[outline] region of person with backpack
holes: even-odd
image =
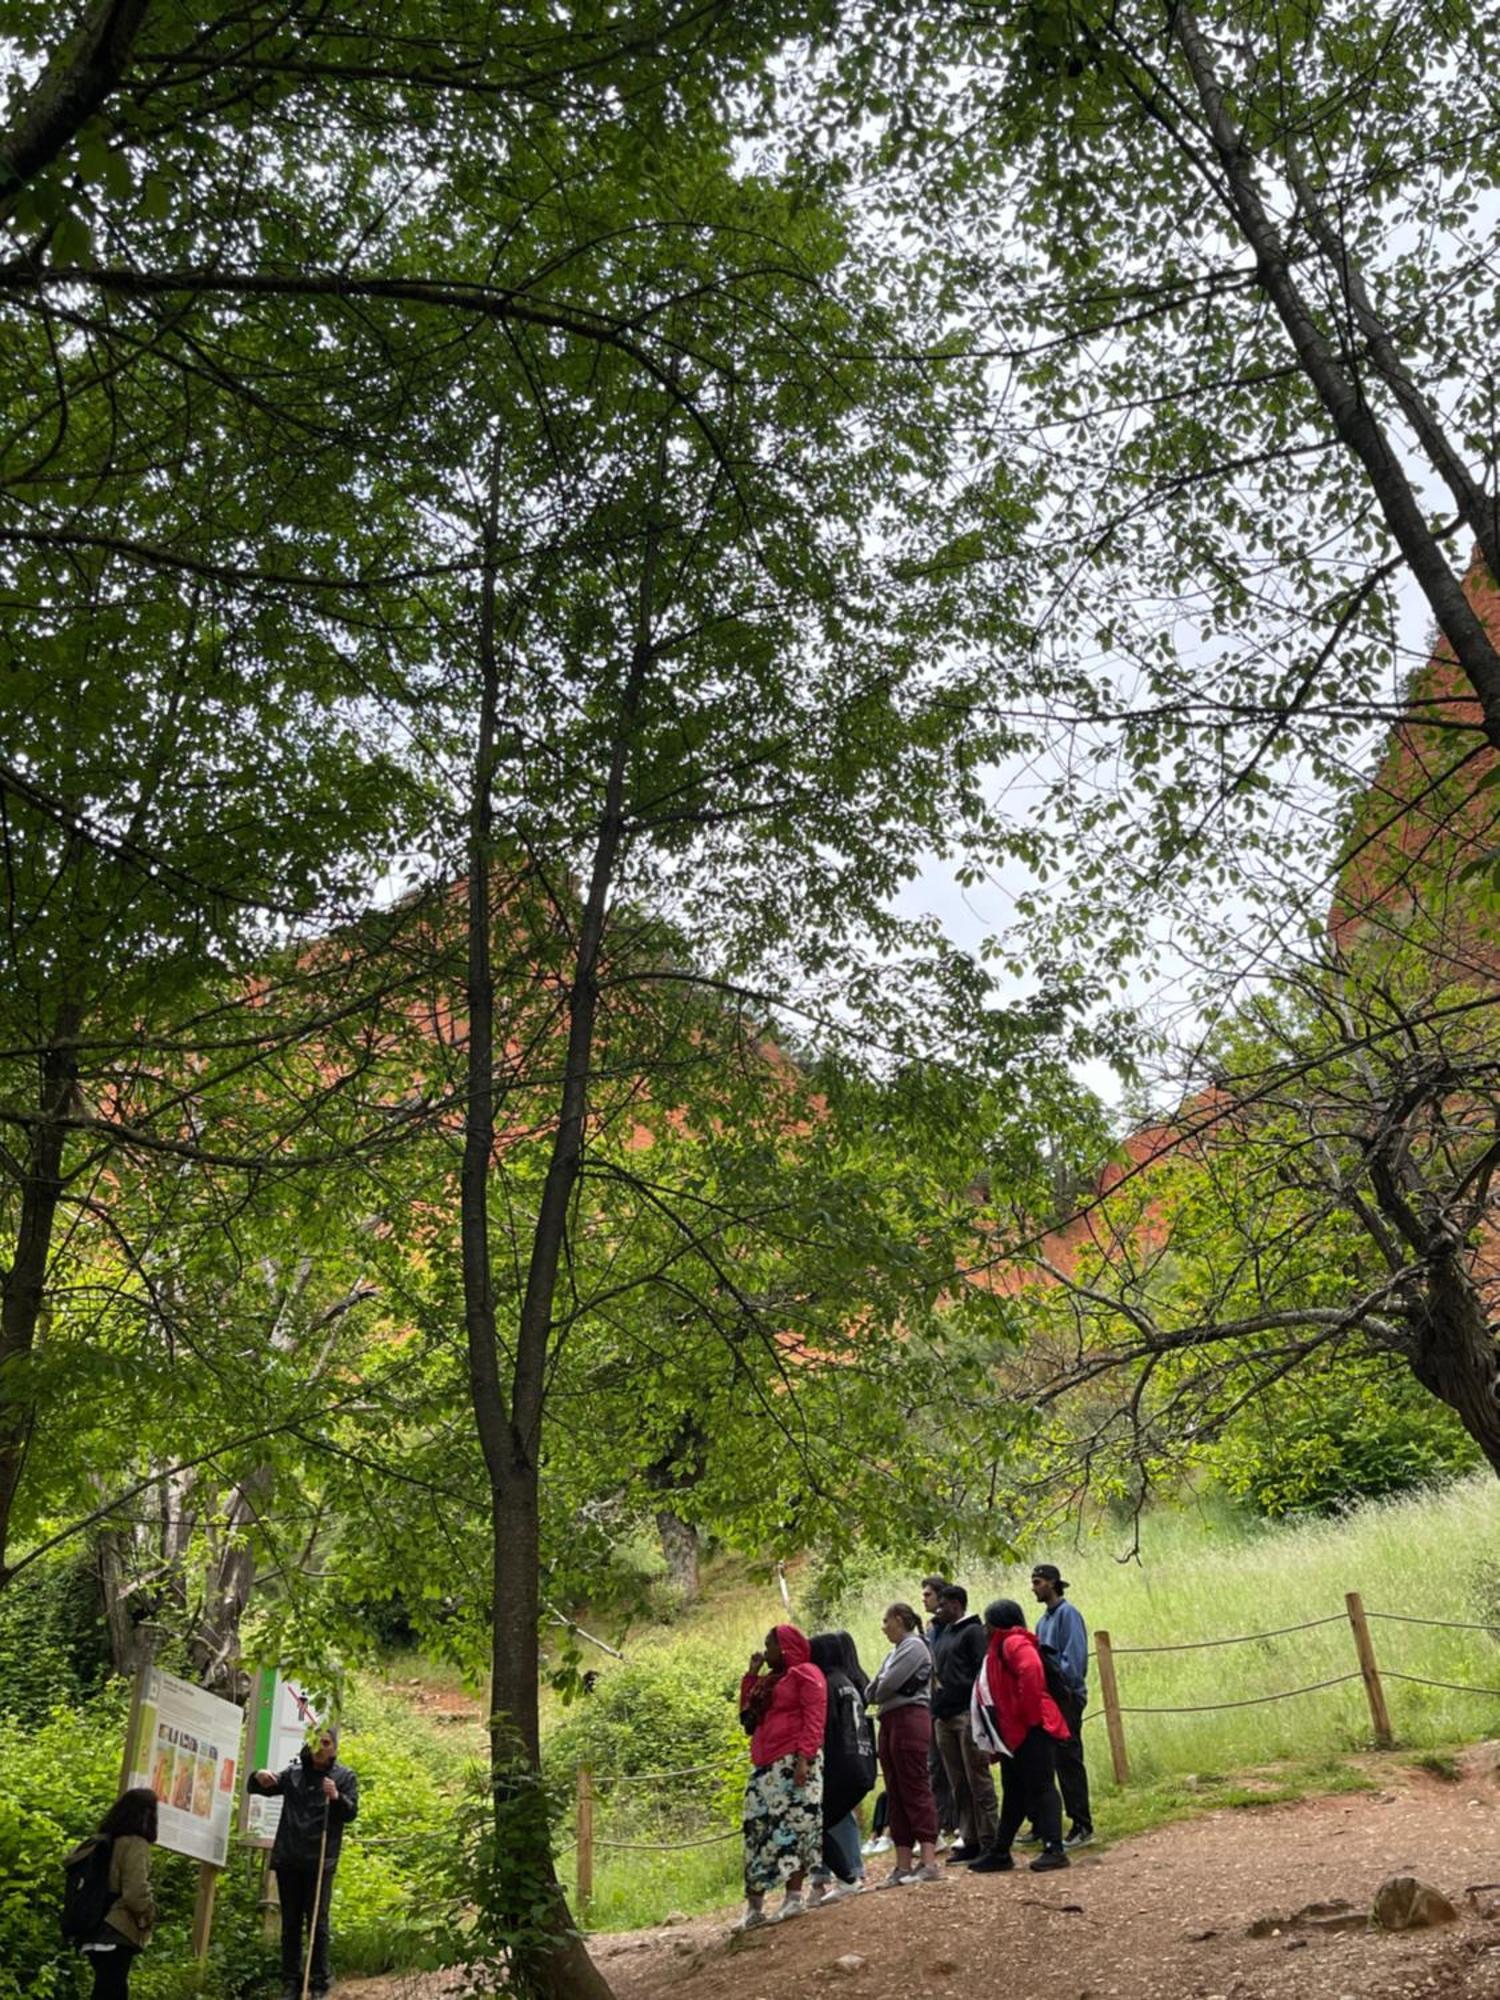
[[[823,1828],[821,1865],[812,1871],[810,1907],[865,1888],[865,1875],[855,1808],[874,1785],[876,1766],[874,1739],[866,1711],[864,1693],[867,1683],[854,1653],[852,1674],[846,1649],[854,1644],[846,1632],[815,1633],[810,1642],[811,1663],[823,1673],[827,1686],[827,1708],[823,1748],[824,1778],[822,1813]]]
[[[337,1759],[339,1732],[336,1723],[321,1728],[314,1744],[305,1744],[297,1760],[278,1773],[263,1769],[250,1774],[247,1790],[281,1797],[282,1807],[268,1864],[276,1874],[281,1916],[281,1971],[284,2000],[300,2000],[303,1982],[303,1936],[311,1932],[308,1990],[311,1995],[326,1995],[331,1982],[329,1904],[345,1827],[358,1815],[358,1781],[352,1770]]]
[[[961,1840],[948,1855],[949,1866],[973,1861],[993,1845],[998,1825],[998,1805],[989,1762],[974,1739],[969,1722],[973,1684],[986,1659],[987,1635],[980,1620],[967,1612],[968,1594],[961,1584],[945,1583],[938,1593],[937,1624],[932,1644],[935,1678],[932,1705],[934,1735],[956,1803]]]
[[[1067,1740],[1056,1745],[1057,1778],[1069,1827],[1064,1842],[1069,1850],[1093,1841],[1093,1829],[1090,1795],[1081,1734],[1087,1695],[1088,1637],[1085,1620],[1064,1594],[1069,1587],[1054,1564],[1038,1563],[1032,1568],[1031,1585],[1034,1595],[1044,1608],[1035,1633],[1044,1655],[1052,1654],[1065,1687],[1057,1702],[1070,1731]]]
[[[915,1881],[940,1880],[935,1860],[939,1816],[928,1777],[928,1757],[931,1745],[931,1655],[918,1613],[907,1603],[894,1603],[887,1610],[882,1624],[891,1649],[867,1689],[868,1704],[876,1708],[879,1719],[878,1757],[885,1781],[889,1829],[896,1851],[896,1865],[880,1887],[898,1887]]]
[[[89,1958],[93,1971],[92,2000],[126,2000],[131,1966],[150,1940],[157,1913],[150,1880],[150,1851],[158,1835],[158,1806],[154,1791],[141,1786],[125,1792],[106,1813],[97,1832],[67,1856],[62,1921],[64,1936]]]
[[[1043,1837],[1042,1852],[1030,1863],[1034,1872],[1065,1868],[1070,1864],[1062,1839],[1061,1808],[1055,1781],[1056,1745],[1069,1731],[1050,1686],[1041,1651],[1016,1601],[1003,1599],[990,1603],[984,1616],[989,1635],[985,1667],[975,1681],[972,1715],[973,1732],[991,1761],[1000,1764],[1001,1790],[999,1822],[993,1846],[968,1866],[976,1873],[1009,1871],[1015,1867],[1010,1848],[1024,1820],[1030,1818]]]

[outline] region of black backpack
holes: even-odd
[[[66,1865],[60,1925],[64,1941],[77,1945],[90,1939],[101,1929],[115,1896],[108,1883],[113,1846],[112,1840],[99,1836],[77,1850]]]
[[[877,1768],[873,1733],[859,1693],[850,1680],[844,1679],[836,1686],[829,1686],[830,1711],[829,1739],[830,1763],[835,1758],[845,1772],[858,1772],[863,1786],[861,1796],[873,1786]]]

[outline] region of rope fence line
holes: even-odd
[[[1300,1687],[1237,1700],[1177,1705],[1149,1705],[1121,1703],[1114,1660],[1128,1654],[1158,1654],[1253,1642],[1290,1635],[1343,1622],[1336,1613],[1272,1631],[1207,1640],[1145,1646],[1114,1646],[1107,1630],[1095,1633],[1095,1651],[1114,1776],[1122,1788],[1129,1783],[1130,1773],[1123,1721],[1125,1715],[1201,1714],[1259,1706],[1363,1680],[1376,1746],[1391,1748],[1395,1739],[1370,1631],[1371,1620],[1483,1633],[1500,1638],[1500,1630],[1492,1625],[1387,1612],[1366,1612],[1359,1592],[1347,1592],[1344,1611],[1354,1641],[1358,1669]],[[1387,1676],[1404,1682],[1500,1700],[1500,1689],[1385,1669]]]
[[[687,1841],[668,1843],[650,1843],[623,1841],[595,1838],[594,1847],[627,1851],[661,1853],[678,1852],[715,1845],[741,1837],[741,1828],[735,1827],[723,1832]]]
[[[1500,1698],[1500,1689],[1484,1687],[1466,1683],[1456,1683],[1410,1674],[1387,1668],[1383,1670],[1386,1677],[1418,1685],[1429,1686],[1446,1690],[1471,1693]]]
[[[1331,1614],[1302,1623],[1264,1632],[1188,1642],[1178,1642],[1140,1646],[1117,1645],[1112,1649],[1116,1658],[1128,1654],[1140,1655],[1211,1648],[1261,1641],[1314,1629],[1318,1627],[1345,1622],[1344,1614]]]
[[[1123,1705],[1116,1708],[1118,1714],[1162,1715],[1207,1713],[1212,1711],[1244,1708],[1284,1700],[1347,1683],[1362,1678],[1360,1672],[1357,1670],[1300,1687],[1238,1700],[1190,1705],[1164,1706]]]
[[[594,1777],[595,1788],[608,1785],[672,1782],[684,1778],[715,1773],[723,1768],[722,1763],[707,1763],[672,1771],[639,1773],[621,1773]]]
[[[1377,1611],[1366,1611],[1366,1617],[1372,1619],[1466,1631],[1486,1633],[1500,1639],[1500,1626],[1429,1618],[1412,1615]]]

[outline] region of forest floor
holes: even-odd
[[[1369,1761],[1383,1789],[1258,1808],[1222,1809],[1079,1855],[1068,1873],[974,1876],[962,1868],[945,1871],[943,1882],[857,1897],[736,1939],[730,1932],[734,1911],[668,1922],[651,1930],[593,1937],[591,1948],[619,2000],[783,2000],[788,1994],[815,1994],[819,2000],[890,2000],[895,1993],[919,1993],[923,2000],[1322,2000],[1500,1999],[1500,1771],[1493,1743],[1465,1754],[1455,1780],[1389,1757]],[[1459,1910],[1458,1920],[1436,1929],[1392,1934],[1297,1913],[1342,1902],[1344,1923],[1358,1923],[1384,1877],[1412,1873],[1442,1891]],[[340,2000],[436,2000],[454,1990],[450,1974],[342,1982]]]

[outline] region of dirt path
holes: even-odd
[[[1404,1766],[1385,1766],[1386,1790],[1252,1810],[1221,1810],[1079,1858],[1066,1874],[974,1876],[958,1868],[940,1883],[857,1897],[732,1941],[729,1913],[640,1933],[597,1937],[592,1947],[619,2000],[897,2000],[1238,2000],[1400,2000],[1429,1995],[1461,2000],[1500,2000],[1500,1794],[1494,1745],[1471,1753],[1456,1784]],[[1293,1929],[1260,1923],[1338,1899],[1366,1911],[1382,1878],[1413,1873],[1441,1889],[1460,1908],[1460,1921],[1437,1930],[1401,1934]],[[418,2000],[416,1982],[368,1982],[341,1987],[350,2000]],[[1470,1885],[1493,1885],[1486,1893],[1466,1898]]]

